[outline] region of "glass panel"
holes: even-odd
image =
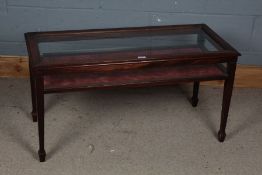
[[[79,39],[77,40],[64,41],[40,42],[39,45],[40,55],[45,58],[50,59],[49,64],[52,60],[61,59],[66,59],[66,57],[70,57],[70,62],[79,60],[79,55],[84,55],[86,56],[81,58],[82,63],[85,62],[96,62],[110,60],[122,60],[145,59],[151,59],[156,58],[162,56],[170,56],[187,54],[191,53],[195,53],[217,51],[221,49],[202,31],[195,31],[194,33],[182,34],[176,34],[169,31],[168,32],[156,33],[148,33],[144,35],[137,36],[104,38]]]

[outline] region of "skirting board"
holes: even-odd
[[[0,54],[0,77],[17,77],[15,78],[22,77],[28,77],[29,75],[28,57],[24,56],[1,56]]]
[[[24,56],[0,56],[0,77],[25,78],[29,76],[28,61],[28,57]],[[262,88],[262,66],[256,66],[238,65],[237,67],[235,81],[235,87],[256,88]],[[218,87],[219,86],[223,86],[223,81],[210,81],[206,82],[201,82],[201,85],[205,85]]]

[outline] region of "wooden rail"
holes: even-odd
[[[26,56],[0,56],[0,77],[24,78],[26,78],[29,76],[28,63],[28,57]],[[235,81],[235,87],[256,88],[262,88],[262,66],[254,66],[242,65],[238,65],[237,67]],[[211,81],[207,82],[202,82],[201,85],[205,85],[218,87],[219,86],[223,86],[223,81]]]

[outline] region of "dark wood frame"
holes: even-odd
[[[75,91],[89,89],[90,87],[78,88],[54,89],[45,89],[43,77],[47,75],[51,76],[54,75],[64,73],[90,72],[95,71],[104,71],[105,68],[110,71],[114,71],[124,66],[126,68],[131,69],[144,68],[152,66],[179,65],[190,65],[209,64],[226,63],[227,65],[225,72],[227,76],[219,77],[213,77],[203,76],[196,79],[190,77],[164,82],[141,82],[137,84],[122,84],[112,86],[114,87],[120,87],[125,86],[130,87],[151,86],[173,84],[180,82],[194,81],[193,91],[193,95],[191,99],[192,106],[197,106],[198,100],[198,94],[200,81],[205,80],[225,80],[224,87],[224,92],[222,105],[221,122],[218,134],[218,139],[221,143],[225,140],[226,134],[225,132],[231,97],[233,88],[236,65],[237,60],[240,53],[237,51],[205,24],[196,24],[194,25],[155,26],[126,28],[104,29],[60,31],[48,32],[36,32],[26,33],[25,35],[30,61],[29,60],[30,74],[31,88],[32,104],[33,108],[32,115],[34,122],[38,121],[39,141],[39,157],[41,162],[45,161],[46,153],[44,147],[44,94],[49,93],[69,91]],[[216,46],[223,49],[214,52],[194,53],[179,55],[175,55],[167,59],[160,58],[141,61],[127,60],[120,62],[102,62],[97,64],[61,65],[54,65],[42,66],[37,63],[42,59],[39,53],[38,43],[41,42],[72,40],[79,38],[91,38],[118,37],[134,35],[142,35],[149,31],[162,32],[163,30],[178,33],[184,33],[185,31],[200,30],[204,31],[215,43]],[[92,88],[106,88],[103,86],[99,87],[91,87]]]

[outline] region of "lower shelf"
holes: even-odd
[[[178,81],[204,80],[215,80],[224,79],[228,76],[219,65],[189,65],[185,66],[177,66],[155,67],[143,69],[136,69],[117,71],[112,72],[86,73],[78,73],[58,75],[52,75],[44,76],[44,85],[45,93],[49,93],[54,92],[75,90],[89,88],[115,87],[120,86],[136,85],[157,84],[167,84]]]

